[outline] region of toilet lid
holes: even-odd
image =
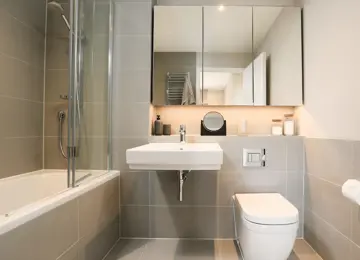
[[[249,221],[254,223],[268,225],[280,225],[297,223],[299,220],[299,214],[297,208],[296,208],[280,194],[274,193],[270,193],[266,194],[237,194],[236,197],[238,203],[241,209],[241,213],[244,218]]]

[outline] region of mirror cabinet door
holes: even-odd
[[[252,7],[232,6],[206,6],[204,9],[204,57],[203,71],[201,73],[201,79],[204,82],[202,92],[204,105],[227,105],[231,106],[240,105],[253,105],[253,91],[252,46]]]
[[[154,9],[154,53],[152,99],[153,105],[161,106],[168,105],[193,105],[202,104],[200,92],[200,75],[202,60],[202,7],[198,6],[156,6]]]
[[[261,105],[280,106],[297,106],[302,105],[303,101],[302,50],[302,37],[301,8],[295,7],[262,7],[253,7],[254,53],[254,105],[263,106]]]

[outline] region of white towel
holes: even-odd
[[[351,179],[347,181],[346,181],[342,187],[342,192],[345,197],[349,199],[353,202],[358,203],[356,204],[360,205],[360,181],[354,180],[355,179]]]
[[[182,104],[180,105],[191,105],[196,104],[196,100],[195,99],[193,90],[190,78],[190,77],[189,73],[186,77],[184,85],[183,93],[182,98]]]

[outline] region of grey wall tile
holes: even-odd
[[[222,170],[227,171],[238,171],[243,168],[243,159],[242,157],[244,148],[251,149],[266,149],[266,166],[262,171],[273,170],[286,170],[286,146],[288,138],[280,137],[247,137],[243,138],[239,138],[227,139],[220,142],[220,146],[224,149],[224,163],[222,166]]]
[[[359,246],[360,246],[360,208],[358,205],[354,204],[352,206],[352,213],[351,224],[352,224],[351,228],[352,232],[351,233],[351,237],[350,237],[353,242]]]
[[[78,260],[94,260],[103,259],[104,257],[116,243],[119,237],[119,223],[118,219],[114,219],[114,220],[98,232],[88,235],[84,237],[79,241],[78,252]]]
[[[133,2],[127,1],[129,2],[118,2],[115,6],[115,33],[124,35],[129,34],[151,34],[152,16],[152,4],[149,2],[137,2],[131,1]]]
[[[2,119],[2,128],[0,131],[3,137],[29,137],[42,136],[43,128],[42,130],[43,109],[43,105],[42,103],[23,100],[11,98],[0,97],[0,115]]]
[[[352,206],[349,200],[344,197],[341,192],[341,187],[334,185],[330,183],[317,178],[311,175],[307,175],[306,181],[306,185],[309,187],[307,197],[307,207],[319,216],[328,222],[336,228],[345,235],[349,237],[351,230],[351,208]]]
[[[352,244],[351,255],[351,260],[356,260],[360,259],[360,247],[354,244]]]
[[[45,97],[45,102],[61,102],[60,95],[67,95],[69,87],[68,88],[69,82],[69,71],[65,69],[66,70],[47,70],[46,73]]]
[[[122,171],[120,174],[120,201],[121,205],[149,205],[149,183],[150,173],[146,171],[143,172],[139,171]]]
[[[191,205],[195,206],[213,205],[217,205],[218,189],[218,171],[194,171],[189,173],[187,179],[184,184],[183,191],[183,201],[179,202],[179,193],[178,189],[179,183],[179,176],[177,171],[154,171],[150,173],[150,205],[160,205],[164,206],[177,205],[182,206]]]
[[[7,259],[17,260],[28,259],[36,259],[41,260],[56,259],[56,257],[60,255],[78,239],[78,220],[77,201],[73,200],[11,231],[0,237],[0,259]]]
[[[45,153],[44,162],[44,168],[47,169],[67,169],[68,164],[66,159],[62,157],[59,147],[59,142],[58,137],[45,137],[44,140],[45,144],[44,145],[44,155]],[[63,146],[66,152],[67,143],[67,139],[65,136],[63,139]]]
[[[53,37],[53,38],[48,37],[47,42],[46,64],[47,69],[61,69],[63,70],[68,69],[68,57],[69,49],[68,38],[57,37]]]
[[[129,170],[129,166],[126,162],[126,151],[127,149],[142,145],[148,144],[148,139],[146,138],[113,138],[112,141],[113,142],[112,146],[112,150],[113,164],[112,168],[118,170],[122,171],[121,172]]]
[[[60,136],[59,135],[59,122],[58,113],[63,110],[66,114],[62,129],[63,131],[63,135],[64,139],[66,139],[68,135],[68,121],[69,117],[68,108],[68,104],[65,100],[61,102],[46,102],[45,109],[45,136],[50,137]]]
[[[152,206],[150,209],[150,233],[151,237],[170,238],[212,238],[216,237],[216,227],[217,211],[215,207],[160,207]]]
[[[305,168],[305,155],[304,142],[304,138],[300,137],[295,137],[293,138],[287,138],[286,142],[287,148],[286,165],[287,171],[295,171],[304,170]]]
[[[112,180],[83,195],[79,199],[79,232],[80,238],[87,236],[93,233],[98,233],[104,229],[108,226],[114,221],[118,221],[119,217],[119,182],[118,177]]]
[[[117,35],[115,38],[115,47],[114,54],[114,73],[118,73],[119,71],[138,70],[151,69],[151,36],[141,36],[137,35],[131,36],[130,35],[122,36]]]
[[[149,206],[121,206],[121,223],[120,221],[121,229],[121,237],[130,237],[147,238],[150,236],[149,231]]]
[[[310,242],[310,244],[320,255],[324,259],[333,259],[335,260],[350,259],[351,245],[351,241],[331,226],[316,215],[311,212],[307,210],[305,216],[305,239]]]
[[[306,160],[307,172],[311,174],[327,180],[336,184],[341,185],[347,180],[353,176],[353,143],[348,141],[339,140],[319,139],[305,139],[306,155]]]
[[[232,195],[236,193],[258,193],[275,192],[280,193],[286,196],[286,172],[280,171],[266,171],[255,169],[248,169],[245,171],[235,173],[231,172],[221,172],[220,176],[219,189],[219,196],[218,203],[221,205],[232,205]]]
[[[0,138],[0,159],[1,163],[0,172],[0,178],[8,177],[19,174],[33,171],[38,170],[42,168],[42,137],[35,138],[9,138],[11,139]]]
[[[131,102],[135,103],[139,102],[146,103],[150,103],[150,94],[151,76],[151,72],[150,68],[145,70],[141,70],[121,72],[121,71],[114,74],[114,80],[115,84],[114,86],[114,90],[116,97],[117,102],[127,103]]]
[[[79,156],[77,160],[77,166],[79,169],[102,170],[107,169],[107,161],[108,141],[107,137],[82,137],[78,146]]]
[[[108,73],[106,69],[102,68],[103,69],[94,69],[91,73],[87,73],[84,80],[85,82],[85,86],[83,90],[84,100],[86,102],[100,102],[104,103],[104,107],[107,102],[108,98]]]
[[[149,121],[150,107],[149,103],[118,103],[114,105],[113,120],[113,136],[122,138],[127,137],[134,137],[141,138],[148,137],[150,133],[150,125]]]

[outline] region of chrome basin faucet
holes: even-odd
[[[184,125],[180,125],[180,131],[179,129],[180,137],[180,143],[186,143],[186,126]]]

